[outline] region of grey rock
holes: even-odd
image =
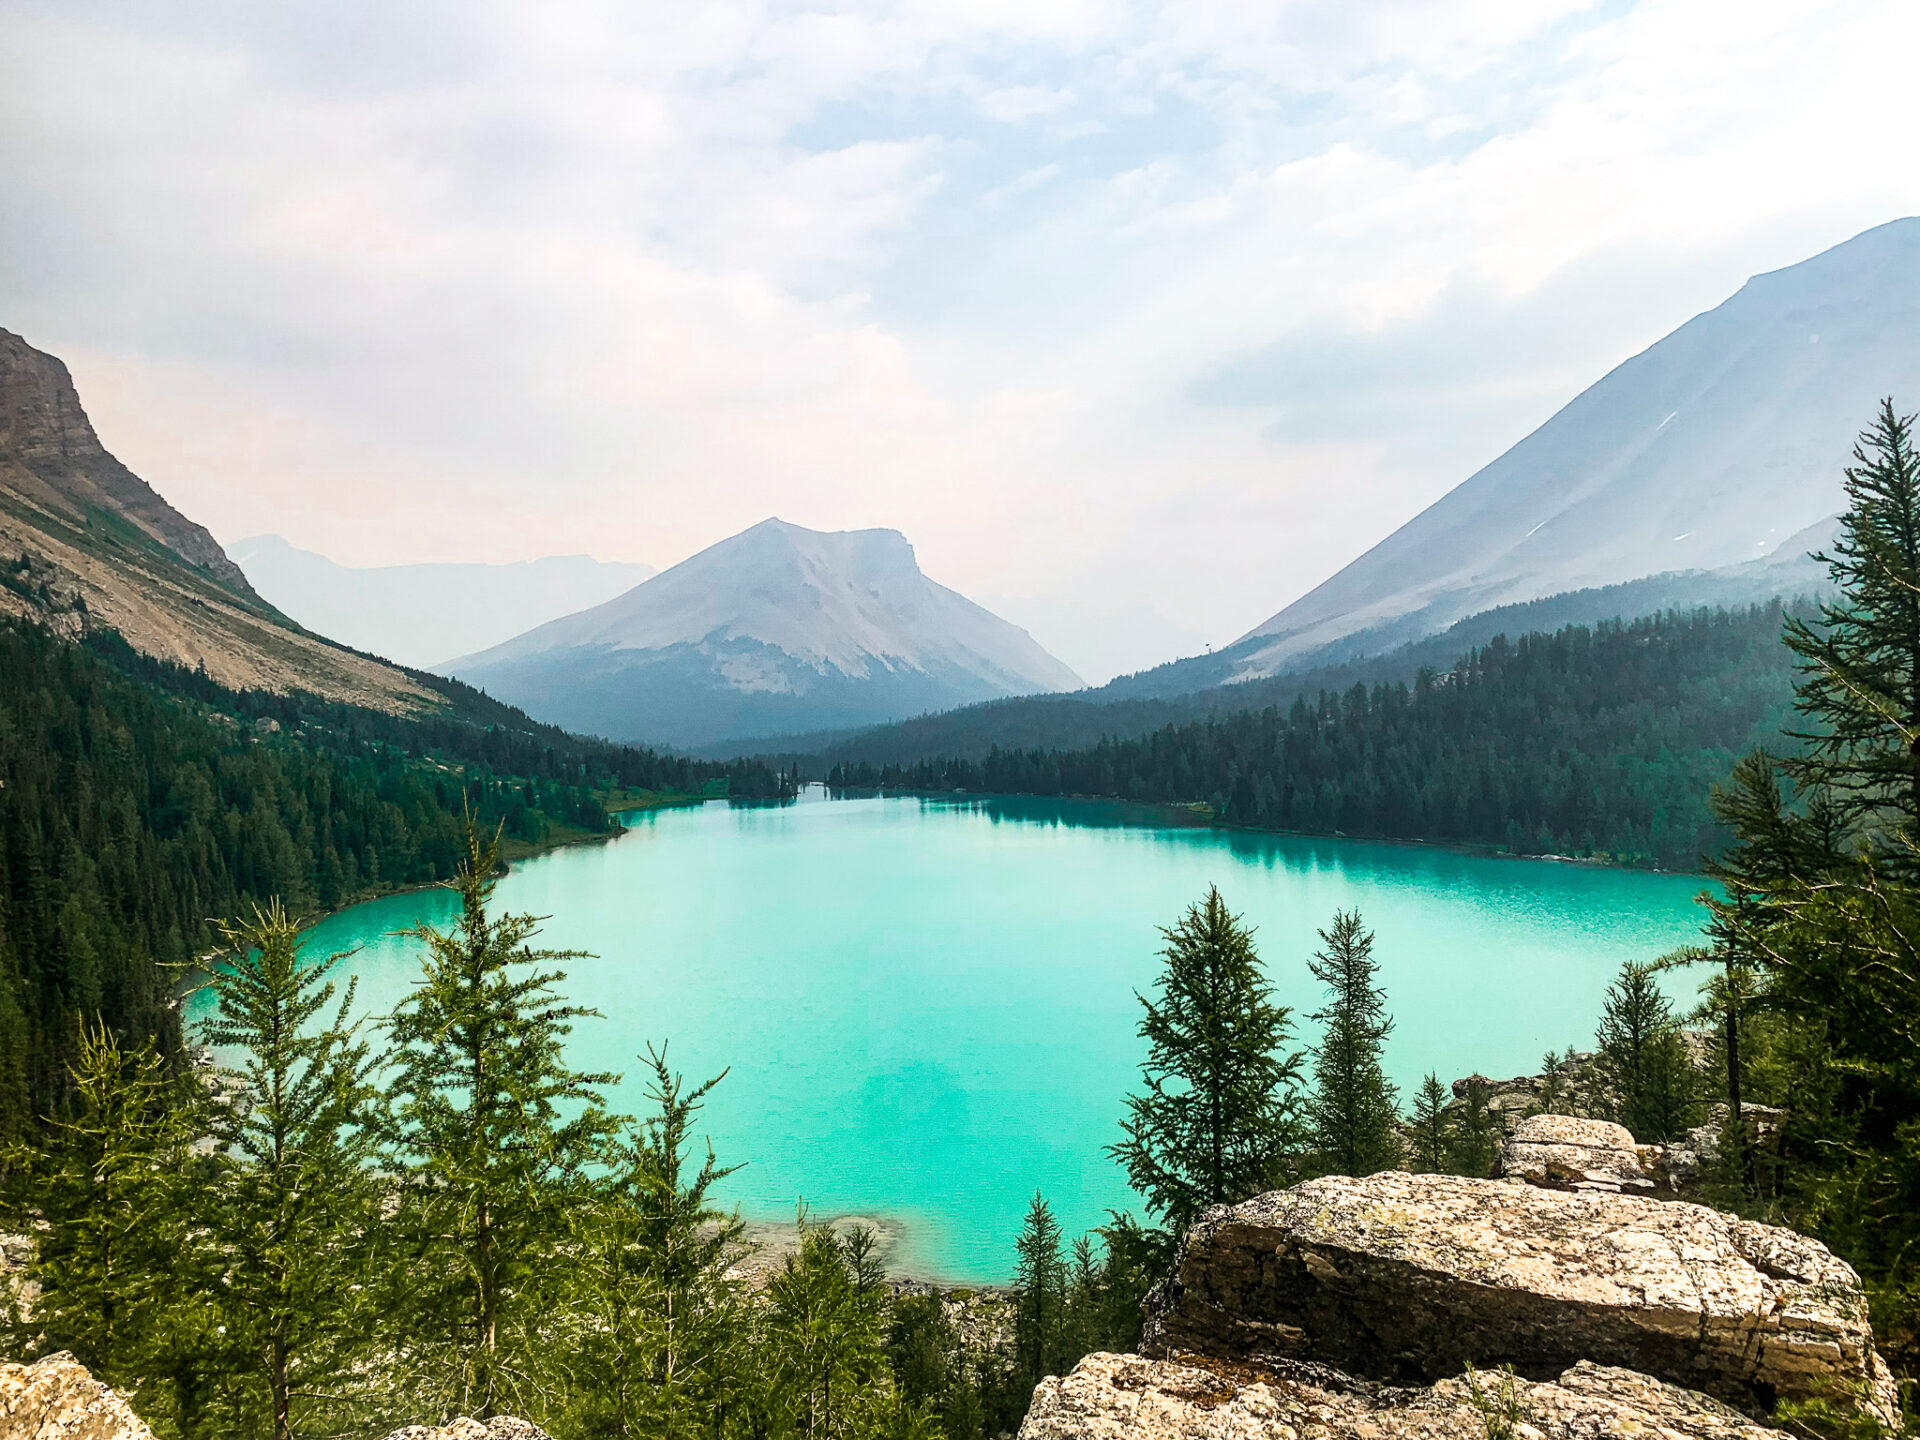
[[[1650,1194],[1656,1190],[1654,1179],[1647,1173],[1632,1134],[1623,1126],[1605,1121],[1546,1114],[1520,1118],[1502,1138],[1496,1174],[1539,1187],[1578,1192]]]
[[[61,1351],[30,1364],[0,1363],[0,1440],[153,1440],[151,1432],[114,1390],[96,1379],[69,1354]]]
[[[1762,1414],[1776,1399],[1852,1393],[1865,1410],[1891,1422],[1898,1413],[1894,1383],[1875,1350],[1858,1275],[1814,1240],[1695,1205],[1627,1195],[1552,1191],[1512,1182],[1390,1172],[1363,1178],[1327,1177],[1206,1213],[1185,1239],[1172,1275],[1150,1295],[1143,1350],[1153,1356],[1288,1357],[1323,1362],[1376,1380],[1428,1384],[1474,1366],[1509,1365],[1534,1380],[1549,1378],[1581,1360],[1628,1367]]]
[[[1598,1440],[1602,1437],[1636,1436],[1644,1440],[1780,1440],[1781,1432],[1763,1427],[1706,1396],[1626,1370],[1580,1362],[1547,1381],[1493,1375],[1455,1376],[1420,1390],[1380,1390],[1317,1368],[1282,1362],[1258,1369],[1205,1362],[1193,1365],[1098,1353],[1087,1358],[1068,1376],[1040,1383],[1019,1440],[1364,1440],[1488,1440],[1496,1420],[1509,1422],[1514,1440]]]

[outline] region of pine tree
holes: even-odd
[[[1665,1143],[1685,1129],[1694,1103],[1692,1066],[1673,1006],[1655,982],[1653,967],[1628,962],[1608,990],[1597,1035],[1602,1075],[1613,1100],[1614,1118],[1629,1129],[1641,1144]]]
[[[1878,1287],[1877,1310],[1895,1331],[1920,1332],[1920,1109],[1920,891],[1920,467],[1912,416],[1901,416],[1888,399],[1858,445],[1844,479],[1848,505],[1826,566],[1840,594],[1812,620],[1789,623],[1785,639],[1797,661],[1796,707],[1806,719],[1799,753],[1781,759],[1759,751],[1737,762],[1714,807],[1735,841],[1709,868],[1726,892],[1712,901],[1711,958],[1722,965],[1723,1062],[1749,1039],[1758,1019],[1797,1070],[1781,1097],[1790,1102],[1785,1151],[1798,1160],[1787,1211],[1851,1260]]]
[[[248,1427],[279,1440],[299,1434],[336,1434],[364,1368],[364,1344],[374,1321],[367,1304],[380,1227],[373,1058],[350,1018],[355,988],[350,984],[328,1020],[336,988],[327,976],[345,956],[336,954],[303,966],[298,953],[303,930],[275,901],[242,923],[222,926],[225,945],[206,970],[219,1010],[201,1033],[206,1044],[240,1050],[241,1066],[228,1074],[233,1100],[211,1108],[216,1145],[204,1222],[225,1263],[218,1298],[232,1343],[248,1357],[265,1401]]]
[[[719,1165],[709,1144],[696,1168],[689,1154],[693,1125],[708,1096],[726,1072],[691,1089],[668,1065],[665,1050],[649,1046],[645,1056],[651,1113],[608,1148],[609,1169],[591,1203],[574,1209],[574,1316],[583,1326],[575,1388],[586,1395],[575,1420],[586,1434],[664,1440],[712,1432],[728,1410],[746,1299],[729,1271],[744,1252],[740,1217],[715,1206],[712,1188],[740,1167]]]
[[[450,887],[461,896],[462,913],[450,933],[423,926],[412,933],[425,944],[422,980],[388,1021],[395,1048],[394,1099],[400,1153],[411,1163],[400,1231],[418,1252],[397,1270],[410,1327],[404,1349],[416,1371],[411,1391],[427,1403],[484,1418],[514,1407],[521,1416],[540,1411],[543,1367],[559,1361],[545,1329],[562,1307],[552,1292],[565,1284],[561,1262],[568,1207],[587,1200],[590,1167],[603,1158],[612,1123],[601,1107],[599,1089],[618,1077],[575,1072],[564,1065],[563,1044],[576,1019],[597,1013],[566,1004],[556,990],[565,973],[548,967],[580,955],[527,947],[539,924],[531,915],[488,916],[497,871],[499,834],[484,842],[468,820],[465,859]]]
[[[1844,472],[1848,502],[1831,554],[1814,557],[1826,563],[1841,598],[1822,605],[1816,623],[1789,618],[1784,638],[1800,663],[1795,707],[1813,723],[1793,736],[1804,746],[1784,767],[1799,788],[1820,791],[1841,826],[1880,834],[1887,861],[1912,878],[1920,839],[1920,456],[1915,453],[1912,416],[1900,416],[1889,398],[1854,452],[1854,464]]]
[[[1476,1075],[1467,1078],[1459,1107],[1452,1119],[1446,1147],[1444,1168],[1449,1173],[1485,1179],[1491,1174],[1496,1156],[1499,1137],[1497,1123],[1489,1107],[1490,1089],[1486,1078]]]
[[[1167,931],[1157,1001],[1139,997],[1146,1013],[1138,1029],[1150,1048],[1141,1068],[1145,1093],[1128,1098],[1123,1141],[1107,1148],[1154,1213],[1179,1232],[1209,1205],[1237,1201],[1284,1182],[1302,1137],[1297,1091],[1302,1056],[1285,1051],[1291,1037],[1290,1010],[1274,1004],[1248,929],[1229,911],[1216,888]]]
[[[1034,1192],[1017,1244],[1016,1284],[1018,1295],[1015,1330],[1015,1347],[1019,1365],[1029,1383],[1037,1383],[1043,1376],[1060,1371],[1068,1272],[1062,1250],[1062,1232],[1043,1194]]]
[[[28,1206],[44,1223],[27,1275],[39,1288],[30,1320],[14,1343],[42,1354],[67,1350],[101,1379],[139,1398],[153,1393],[158,1354],[169,1348],[176,1279],[201,1273],[185,1187],[199,1107],[183,1101],[161,1058],[150,1045],[127,1047],[102,1024],[85,1024],[75,1038],[70,1076],[73,1098],[66,1112],[50,1118],[36,1147],[15,1146],[7,1163],[21,1175]]]
[[[1435,1072],[1430,1071],[1423,1079],[1415,1097],[1410,1126],[1412,1145],[1411,1160],[1416,1171],[1438,1174],[1446,1169],[1453,1125],[1448,1108],[1451,1097]]]
[[[842,1238],[831,1226],[813,1221],[803,1209],[798,1215],[798,1244],[768,1285],[765,1322],[769,1372],[762,1381],[765,1397],[777,1406],[772,1421],[802,1436],[828,1440],[848,1434],[873,1417],[873,1383],[884,1367],[885,1286],[872,1231],[857,1227]]]
[[[1309,961],[1310,970],[1327,988],[1328,1006],[1311,1017],[1324,1023],[1322,1042],[1315,1052],[1313,1092],[1308,1104],[1318,1162],[1335,1173],[1359,1176],[1400,1165],[1403,1156],[1396,1131],[1395,1091],[1383,1072],[1383,1045],[1394,1024],[1386,1011],[1384,993],[1376,982],[1377,964],[1372,955],[1374,940],[1357,911],[1336,912],[1331,929],[1319,931],[1324,948]]]

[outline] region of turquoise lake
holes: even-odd
[[[723,1193],[751,1219],[789,1219],[802,1196],[816,1213],[886,1216],[905,1227],[896,1270],[955,1281],[1004,1279],[1027,1200],[1043,1190],[1071,1236],[1136,1202],[1102,1147],[1111,1142],[1140,1057],[1135,990],[1149,989],[1158,967],[1159,931],[1213,883],[1252,926],[1270,977],[1309,1043],[1320,996],[1304,962],[1335,909],[1359,906],[1372,930],[1396,1026],[1388,1047],[1389,1071],[1405,1092],[1426,1072],[1525,1074],[1547,1048],[1588,1047],[1605,985],[1624,959],[1650,959],[1697,936],[1699,878],[1465,855],[1442,849],[1167,826],[1120,805],[1031,801],[825,800],[816,792],[785,808],[707,806],[636,814],[623,836],[517,863],[497,892],[503,907],[550,916],[539,944],[594,952],[570,966],[569,997],[604,1012],[576,1028],[569,1056],[577,1067],[636,1076],[610,1097],[620,1110],[641,1108],[634,1056],[649,1041],[670,1041],[670,1061],[694,1080],[731,1068],[706,1109],[704,1126],[722,1162],[747,1162]],[[346,965],[369,1011],[389,1009],[415,980],[418,947],[391,932],[451,917],[450,896],[428,890],[361,905],[322,922],[310,945],[359,951]]]

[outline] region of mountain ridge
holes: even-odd
[[[491,649],[450,662],[446,671],[567,726],[617,738],[686,745],[746,734],[883,720],[989,696],[1080,687],[1079,677],[1019,629],[924,575],[906,538],[894,530],[815,532],[773,517],[718,543],[602,605],[548,622]]]
[[[1235,680],[1268,675],[1341,646],[1348,655],[1430,633],[1466,615],[1555,593],[1612,585],[1664,572],[1714,573],[1763,559],[1841,508],[1840,475],[1856,435],[1884,395],[1920,396],[1920,216],[1879,225],[1799,263],[1752,277],[1735,294],[1609,371],[1526,437],[1321,584],[1236,640]]]
[[[12,332],[0,329],[0,613],[23,616],[72,639],[96,629],[112,629],[145,655],[196,668],[233,689],[301,691],[400,714],[435,709],[446,702],[439,692],[376,657],[359,654],[301,629],[261,598],[205,528],[190,520],[106,450],[88,418],[66,365]]]

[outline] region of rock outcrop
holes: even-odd
[[[1203,1363],[1193,1365],[1098,1353],[1087,1358],[1067,1377],[1046,1379],[1038,1388],[1018,1440],[1331,1440],[1335,1437],[1363,1437],[1367,1440],[1483,1440],[1500,1433],[1522,1440],[1589,1440],[1602,1436],[1639,1436],[1655,1440],[1780,1440],[1780,1434],[1707,1397],[1627,1370],[1580,1362],[1549,1380],[1535,1381],[1498,1375],[1456,1376],[1419,1390],[1382,1390],[1321,1367],[1282,1362],[1258,1369]]]
[[[1639,1147],[1625,1126],[1604,1121],[1546,1114],[1517,1119],[1501,1138],[1497,1174],[1543,1188],[1576,1192],[1650,1195],[1656,1192],[1656,1181],[1645,1170]]]
[[[511,1417],[498,1417],[485,1421],[459,1417],[443,1426],[411,1426],[392,1432],[384,1440],[552,1440],[545,1432],[529,1422]]]
[[[1209,1212],[1188,1233],[1172,1274],[1151,1296],[1144,1349],[1156,1356],[1284,1357],[1315,1361],[1381,1381],[1430,1384],[1475,1367],[1510,1365],[1522,1376],[1546,1381],[1582,1360],[1623,1367],[1715,1396],[1750,1413],[1765,1413],[1774,1400],[1845,1392],[1888,1421],[1898,1415],[1893,1381],[1874,1350],[1858,1276],[1816,1241],[1695,1205],[1626,1195],[1545,1190],[1521,1183],[1390,1172],[1359,1179],[1328,1177]]]
[[[96,1379],[67,1352],[60,1352],[28,1365],[0,1362],[0,1440],[153,1440],[152,1434],[114,1390]]]

